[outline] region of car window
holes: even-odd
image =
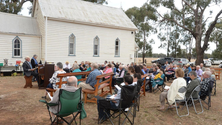
[[[174,59],[174,61],[180,61],[180,59]]]

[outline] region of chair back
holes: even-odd
[[[187,91],[186,87],[185,86],[181,87],[178,91],[179,93],[183,93]]]
[[[60,89],[59,96],[59,100],[61,107],[61,108],[58,114],[59,115],[65,117],[63,116],[67,116],[74,113],[75,112],[82,109],[80,108],[82,107],[78,107],[80,106],[79,103],[81,100],[81,88],[80,88],[74,92],[70,92],[63,89]]]
[[[195,91],[198,92],[200,91],[200,85],[199,85],[197,86],[196,86],[192,93]]]
[[[121,97],[122,101],[121,104],[121,108],[127,108],[131,106],[129,105],[131,105],[133,100],[135,99],[137,92],[137,86],[122,86],[121,89]]]

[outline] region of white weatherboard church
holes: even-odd
[[[111,61],[120,62],[127,64],[134,61],[135,43],[135,32],[137,29],[135,26],[123,11],[122,9],[118,8],[109,7],[79,0],[37,0],[33,2],[33,8],[32,17],[28,17],[0,12],[0,58],[2,63],[4,59],[9,59],[9,63],[14,65],[17,59],[18,60],[24,61],[24,57],[28,56],[32,57],[34,53],[38,55],[38,60],[53,62],[55,63],[60,62],[64,63],[68,60],[72,65],[74,61],[86,61],[102,63],[106,60]]]

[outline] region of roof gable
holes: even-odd
[[[63,20],[71,20],[74,22],[81,22],[85,24],[89,24],[98,25],[102,26],[115,27],[133,30],[137,30],[136,26],[133,23],[127,16],[123,11],[122,9],[110,7],[102,5],[89,2],[87,2],[80,0],[39,0],[39,4],[42,12],[44,16],[53,18]]]

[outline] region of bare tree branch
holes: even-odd
[[[190,32],[192,32],[190,33],[194,35],[194,32],[190,29],[178,23],[176,20],[163,17],[157,10],[158,15],[162,17],[164,19],[161,21],[167,20],[168,21],[172,21],[177,25],[182,28]]]
[[[203,53],[205,49],[206,50],[208,46],[208,42],[210,37],[210,35],[212,32],[216,24],[218,19],[220,18],[218,17],[222,14],[222,10],[220,10],[220,11],[215,18],[215,19],[211,24],[207,31],[206,32],[204,40],[204,43],[202,51]]]
[[[189,6],[189,8],[191,8],[195,13],[195,10],[187,1],[183,0],[182,0],[185,4]]]

